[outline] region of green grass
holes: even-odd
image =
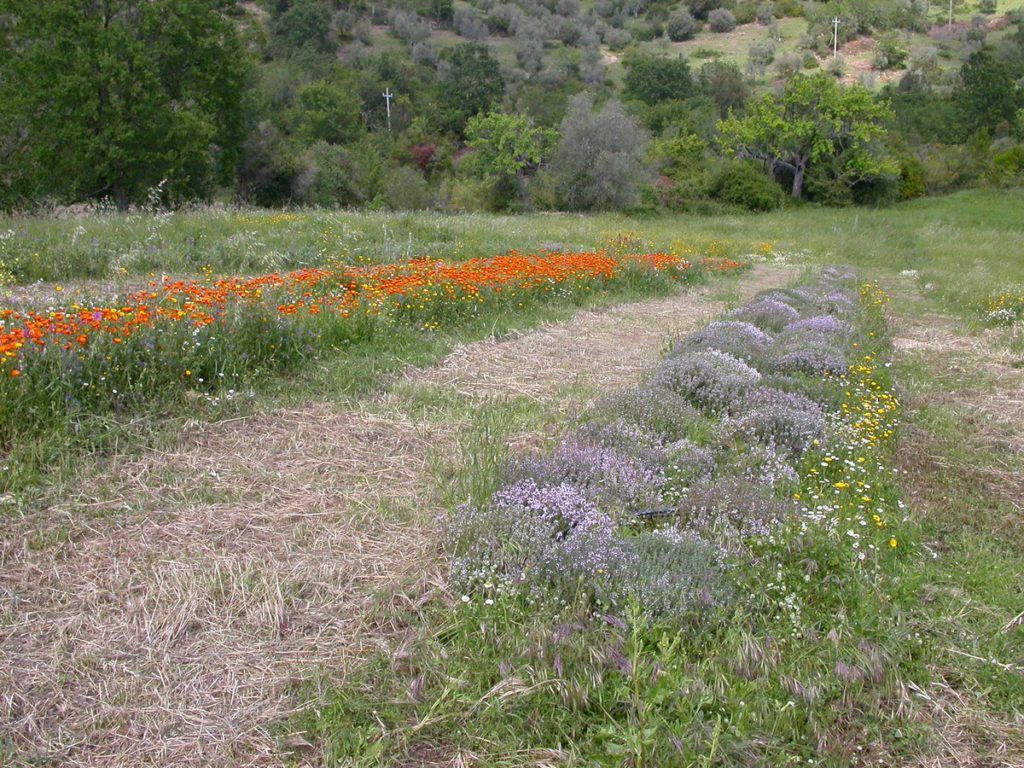
[[[705,29],[689,40],[680,42],[669,42],[665,40],[658,40],[642,44],[646,50],[674,56],[680,54],[693,59],[695,53],[700,49],[718,52],[724,61],[733,61],[742,69],[746,68],[749,46],[768,39],[768,27],[755,23],[738,25],[731,33],[715,33]],[[777,43],[776,56],[795,51],[799,40],[806,32],[807,21],[802,18],[782,18],[776,22],[782,41]],[[699,62],[693,65],[699,67]]]
[[[208,209],[155,216],[113,214],[75,219],[44,217],[0,218],[0,232],[14,231],[0,241],[0,259],[22,283],[36,280],[65,281],[82,278],[117,279],[122,268],[132,275],[195,272],[208,265],[215,273],[254,273],[337,261],[350,262],[389,262],[417,256],[459,259],[497,254],[513,247],[528,251],[546,246],[597,248],[619,232],[634,231],[653,249],[693,246],[704,248],[716,241],[732,254],[750,252],[764,241],[809,263],[847,263],[884,277],[909,269],[917,270],[934,306],[974,317],[990,292],[1023,280],[1024,262],[1024,189],[974,191],[907,202],[884,209],[799,207],[762,215],[628,217],[620,215],[575,216],[539,214],[524,216],[364,213],[310,210],[287,213],[228,209]]]
[[[906,764],[916,759],[953,760],[953,755],[1013,762],[1024,757],[1024,741],[1019,728],[1024,698],[1024,628],[1006,626],[1024,604],[1024,562],[1018,534],[1007,529],[1007,504],[975,470],[998,467],[1000,457],[966,436],[976,433],[966,396],[987,384],[974,371],[952,369],[946,358],[901,356],[891,375],[905,390],[907,431],[919,436],[902,460],[903,476],[871,478],[875,494],[905,494],[917,502],[896,525],[902,548],[877,571],[868,573],[845,569],[834,545],[803,542],[780,553],[788,584],[812,579],[801,595],[801,620],[773,610],[770,585],[777,577],[753,560],[737,576],[752,597],[694,627],[661,625],[629,613],[624,623],[508,599],[487,607],[479,601],[440,600],[421,613],[389,617],[419,630],[400,658],[381,653],[341,687],[320,679],[306,691],[315,704],[306,716],[287,723],[282,732],[298,730],[314,741],[328,765],[372,766],[474,755],[486,765],[675,766]],[[483,408],[463,438],[462,466],[450,502],[487,498],[498,482],[509,436],[545,422],[536,403]],[[893,306],[899,319],[934,310],[925,299]],[[963,392],[963,408],[945,409],[935,398]],[[920,435],[941,468],[920,460]]]
[[[488,756],[487,765],[762,765],[900,763],[935,751],[937,730],[954,724],[968,753],[1014,761],[1024,753],[1019,725],[1024,712],[1024,628],[1006,625],[1024,606],[1024,579],[1019,500],[999,480],[1024,475],[1022,460],[985,441],[972,399],[997,384],[953,355],[901,356],[892,372],[906,399],[907,445],[897,491],[907,500],[906,547],[876,579],[821,577],[804,618],[812,630],[793,635],[791,621],[745,609],[713,617],[698,631],[639,623],[626,628],[567,611],[557,621],[525,604],[511,603],[498,610],[443,601],[385,620],[412,628],[408,653],[395,661],[381,655],[339,688],[336,680],[311,681],[305,692],[316,705],[301,722],[291,722],[339,765],[389,765],[403,753],[423,762],[461,752]],[[633,231],[652,248],[695,246],[742,255],[765,241],[803,265],[844,262],[903,289],[892,308],[899,322],[940,313],[976,324],[988,294],[1021,281],[1024,274],[1024,190],[969,192],[876,210],[796,208],[766,215],[650,217],[538,215],[519,217],[293,211],[201,210],[156,216],[111,214],[80,219],[22,218],[0,220],[0,257],[22,280],[124,280],[154,272],[255,272],[334,261],[384,262],[425,254],[454,259],[551,244],[596,248],[618,232]],[[568,317],[576,308],[651,296],[669,287],[624,285],[571,302],[540,304],[520,312],[498,311],[437,333],[401,328],[384,344],[356,344],[285,375],[264,377],[257,392],[234,404],[157,403],[149,413],[82,421],[73,437],[18,446],[21,472],[9,507],[14,515],[31,506],[39,486],[68,487],[83,457],[117,455],[172,442],[188,418],[209,420],[313,398],[337,402],[364,397],[404,365],[429,365],[457,344]],[[473,416],[459,456],[434,458],[440,495],[450,503],[486,497],[494,488],[510,435],[552,428],[557,415],[526,398],[481,407],[447,391],[431,388],[397,392],[415,418],[439,422]],[[753,593],[763,588],[767,575],[752,566],[745,575]],[[68,533],[58,527],[31,544],[45,548]],[[794,576],[807,564],[795,557],[786,566]]]

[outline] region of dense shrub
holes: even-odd
[[[389,171],[384,185],[384,193],[389,207],[395,210],[424,210],[433,206],[434,200],[428,183],[422,174],[413,169],[406,166],[402,166]]]
[[[734,15],[735,20],[737,24],[746,24],[753,23],[757,17],[757,3],[753,0],[743,0],[730,9]]]
[[[624,79],[624,96],[628,99],[634,99],[650,106],[669,101],[675,101],[687,99],[695,93],[695,84],[687,60],[681,56],[672,58],[643,55],[628,56],[625,62],[626,72]]]
[[[674,11],[669,15],[665,25],[665,31],[670,40],[677,42],[687,40],[693,37],[698,29],[698,23],[688,9],[684,7]]]
[[[795,75],[804,68],[804,62],[802,57],[796,52],[787,52],[775,59],[773,66],[779,78],[787,80]]]
[[[829,207],[847,207],[854,204],[853,190],[851,184],[844,178],[838,175],[828,165],[816,165],[808,172],[805,183],[805,191],[808,198],[813,201]]]
[[[318,142],[301,155],[300,168],[293,181],[293,199],[308,205],[329,206],[354,206],[366,204],[373,200],[381,190],[384,168],[382,159],[369,144],[342,146]]]
[[[763,297],[758,300],[731,311],[726,316],[731,319],[749,322],[764,331],[776,333],[799,322],[800,313],[787,303],[770,297]]]
[[[678,509],[679,524],[685,530],[699,531],[701,536],[731,552],[741,552],[745,541],[751,537],[767,535],[777,528],[784,518],[786,506],[774,499],[763,489],[741,479],[726,478],[706,486],[693,489]]]
[[[675,345],[672,350],[673,355],[684,354],[695,349],[717,349],[756,367],[765,360],[773,343],[772,337],[751,323],[735,319],[728,319],[714,322]]]
[[[708,24],[712,32],[720,33],[731,32],[737,25],[736,19],[732,12],[724,8],[719,8],[712,11],[708,14]]]
[[[786,198],[781,188],[753,163],[743,162],[728,163],[715,177],[711,185],[712,196],[726,203],[744,208],[751,211],[769,211],[780,207]]]
[[[686,4],[694,16],[699,19],[708,19],[710,12],[723,6],[723,0],[686,0]]]
[[[603,421],[621,419],[634,423],[650,434],[654,434],[665,444],[677,443],[682,440],[694,440],[706,438],[709,434],[709,424],[705,416],[683,396],[666,388],[642,387],[602,400],[595,408],[596,424]]]
[[[754,76],[763,76],[767,69],[774,59],[776,46],[774,42],[770,40],[766,40],[753,43],[749,46],[747,56],[747,73]]]
[[[995,155],[993,159],[992,168],[989,179],[995,184],[1008,186],[1021,184],[1024,180],[1024,145],[1017,145]]]
[[[653,379],[655,386],[667,389],[681,396],[699,408],[712,412],[718,412],[739,399],[761,380],[761,374],[742,361],[724,352],[714,349],[707,349],[670,358],[658,369]]]
[[[730,418],[728,424],[733,433],[742,435],[747,438],[765,443],[771,447],[781,449],[795,456],[799,456],[810,447],[812,441],[823,439],[825,427],[824,412],[818,404],[800,394],[763,386],[754,390],[739,404]]]
[[[657,505],[661,486],[665,480],[663,469],[648,456],[640,458],[635,450],[628,450],[602,445],[594,440],[592,432],[590,438],[577,436],[564,441],[550,454],[521,459],[512,467],[510,475],[513,479],[531,481],[542,487],[558,486],[566,482],[578,489],[589,499],[603,508],[626,508]]]
[[[909,56],[909,48],[901,37],[895,33],[887,33],[878,39],[873,60],[873,68],[880,70],[898,69],[904,66]]]
[[[291,53],[308,50],[318,53],[327,53],[333,49],[330,37],[331,16],[325,4],[316,0],[299,0],[274,20],[272,27],[276,41],[286,52]]]

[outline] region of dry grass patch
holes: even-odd
[[[953,551],[965,530],[1009,544],[1023,542],[1020,523],[1024,508],[1024,486],[1019,458],[1024,454],[1024,374],[1002,331],[969,334],[946,315],[914,315],[896,315],[894,343],[899,357],[919,370],[923,379],[910,387],[904,399],[912,417],[904,430],[899,457],[909,501],[915,510],[939,525],[939,540],[925,543],[935,557],[965,557]],[[912,687],[909,692],[932,731],[929,749],[911,763],[914,768],[1024,766],[1024,724],[1019,717],[994,711],[977,685],[965,682],[963,665],[990,665],[992,673],[1020,675],[1021,667],[949,647],[947,657],[931,662],[933,682],[925,687]],[[987,608],[987,619],[1001,636],[1016,630],[1019,619],[987,605],[953,584],[942,579],[927,587],[926,601],[947,598],[967,622]]]
[[[666,298],[620,305],[611,308],[578,312],[571,321],[551,325],[517,337],[480,341],[457,349],[435,367],[409,374],[418,383],[450,388],[468,398],[520,396],[549,403],[565,399],[565,393],[582,388],[591,396],[621,389],[635,382],[641,372],[650,368],[670,337],[683,335],[706,323],[723,311],[725,302],[712,298],[712,288],[705,286],[698,289],[682,291]],[[795,278],[794,270],[780,266],[758,265],[740,279],[739,290],[741,301],[765,289],[785,285]]]
[[[269,765],[281,762],[266,726],[296,706],[288,687],[321,669],[337,674],[387,638],[390,628],[372,625],[372,609],[378,598],[418,600],[438,579],[426,474],[428,449],[449,436],[427,433],[411,422],[320,407],[276,413],[210,428],[175,453],[128,463],[118,475],[117,494],[104,503],[137,511],[75,533],[64,546],[32,550],[26,537],[7,537],[0,560],[3,624],[0,628],[0,710],[5,738],[24,755],[37,755],[65,765]],[[77,500],[69,500],[40,514],[74,520]],[[228,496],[228,503],[200,500]]]

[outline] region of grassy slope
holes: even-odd
[[[576,216],[539,214],[524,216],[364,213],[325,211],[274,212],[241,210],[202,210],[158,216],[114,214],[82,219],[0,218],[0,232],[12,229],[14,234],[0,241],[0,258],[28,280],[66,280],[76,277],[117,278],[121,268],[132,274],[195,272],[207,265],[215,272],[258,272],[323,263],[329,260],[387,262],[417,256],[459,259],[495,254],[511,247],[527,250],[548,246],[595,248],[620,232],[633,231],[655,249],[716,246],[734,254],[753,251],[763,241],[815,263],[844,262],[884,275],[911,268],[920,271],[923,284],[932,284],[935,304],[969,316],[991,291],[1022,279],[1024,268],[1024,190],[982,190],[914,201],[879,210],[800,207],[764,215],[668,216],[634,219],[619,215]]]

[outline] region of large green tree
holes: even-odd
[[[477,114],[491,110],[501,102],[505,89],[505,82],[499,63],[484,44],[463,43],[447,50],[442,54],[439,73],[437,118],[442,128],[461,134],[469,118]]]
[[[8,205],[43,196],[69,201],[111,196],[120,206],[146,198],[146,191],[161,183],[169,197],[180,199],[206,196],[215,183],[231,180],[243,135],[241,100],[248,60],[230,17],[234,0],[0,0],[0,184],[6,187]]]
[[[640,101],[649,106],[672,100],[684,100],[696,93],[696,88],[687,59],[680,57],[673,58],[638,54],[627,57],[626,63],[626,73],[624,79],[624,98]]]
[[[789,81],[780,97],[770,94],[749,102],[742,118],[732,115],[718,124],[720,142],[729,153],[742,158],[756,159],[765,163],[773,174],[787,170],[792,176],[791,194],[795,199],[801,196],[807,171],[811,164],[828,159],[851,181],[881,174],[893,170],[877,146],[885,131],[884,123],[892,116],[888,103],[877,99],[862,85],[841,86],[829,75],[820,73],[812,75],[798,75]]]
[[[963,65],[956,94],[956,102],[959,109],[964,133],[968,134],[983,129],[994,131],[1004,126],[1013,126],[1017,110],[1024,107],[1024,88],[1019,82],[1024,75],[1024,57],[999,56],[993,48],[985,47],[973,53]]]
[[[488,114],[473,116],[467,125],[466,133],[468,146],[474,150],[474,165],[478,174],[491,186],[495,205],[499,209],[506,208],[518,197],[522,197],[524,180],[533,171],[537,169],[553,148],[558,136],[555,130],[535,126],[529,117],[492,112]]]

